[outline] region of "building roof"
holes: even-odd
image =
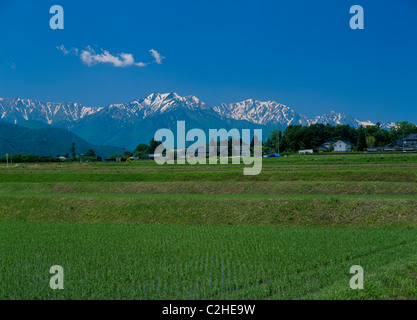
[[[327,141],[320,145],[318,148],[327,148],[327,146],[325,145],[330,144],[334,144],[337,142],[333,141],[329,140],[331,141]]]
[[[404,139],[406,140],[417,140],[417,134],[410,134],[409,136]]]
[[[339,140],[338,143],[340,141],[346,144],[347,145],[353,145],[351,146],[355,145],[349,141],[345,140]]]

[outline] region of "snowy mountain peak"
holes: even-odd
[[[347,125],[356,126],[357,124],[356,120],[353,118],[346,115],[342,113],[337,113],[337,112],[333,110],[323,115],[315,117],[315,118],[309,120],[309,124],[326,124],[339,125],[343,124]]]
[[[174,110],[178,108],[184,108],[192,110],[201,109],[208,109],[207,105],[196,97],[194,96],[181,96],[174,92],[169,93],[153,93],[144,99],[138,100],[136,103],[140,105],[143,109],[146,116],[154,114],[158,114]]]
[[[244,120],[270,128],[279,128],[284,129],[290,125],[309,125],[316,124],[349,125],[355,127],[374,125],[372,121],[361,121],[333,110],[323,115],[310,119],[296,112],[290,107],[272,100],[262,101],[251,98],[243,101],[228,104],[224,103],[212,108],[193,95],[181,96],[174,92],[168,93],[153,93],[142,99],[135,100],[126,104],[112,104],[107,107],[96,108],[86,107],[78,103],[54,103],[48,102],[44,103],[34,100],[15,98],[0,98],[0,120],[15,123],[19,123],[30,120],[37,121],[68,128],[84,119],[89,120],[92,116],[105,122],[116,120],[120,123],[134,123],[139,122],[146,118],[160,115],[170,112],[175,118],[175,112],[183,110],[192,111],[206,110],[222,119]],[[382,124],[383,129],[392,127],[395,123]]]
[[[17,123],[30,120],[44,122],[50,124],[69,121],[69,122],[76,121],[101,110],[101,108],[92,108],[83,106],[77,103],[53,103],[49,102],[43,103],[35,100],[16,98],[6,98],[0,100],[0,111],[2,120]]]
[[[237,120],[246,120],[253,123],[265,125],[276,125],[287,126],[293,124],[307,124],[305,117],[298,114],[290,108],[274,101],[261,101],[252,99],[248,99],[243,101],[235,103],[227,104],[224,103],[212,109],[223,117],[230,118]]]

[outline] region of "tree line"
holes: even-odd
[[[0,157],[0,163],[4,163],[9,162],[9,164],[13,162],[16,163],[31,163],[67,161],[74,161],[78,162],[83,161],[81,162],[87,161],[91,162],[102,161],[101,157],[96,155],[96,153],[93,149],[89,149],[85,154],[79,155],[76,154],[76,144],[73,142],[70,148],[71,154],[67,153],[64,155],[49,156],[28,154],[21,153],[12,155]],[[65,157],[65,159],[60,159],[60,157]]]
[[[341,125],[333,126],[329,124],[314,124],[309,126],[295,125],[288,126],[284,131],[278,130],[272,130],[262,144],[264,154],[275,152],[286,153],[291,154],[303,149],[315,149],[327,141],[333,141],[344,140],[349,141],[354,144],[354,151],[363,151],[368,148],[390,146],[394,145],[396,141],[404,138],[411,134],[417,134],[417,126],[409,122],[398,122],[389,129],[382,128],[380,123],[371,126],[355,128],[348,125]],[[116,154],[109,157],[111,159],[121,158],[122,161],[126,161],[130,157],[135,157],[141,159],[149,159],[149,155],[154,153],[155,149],[163,142],[152,140],[147,144],[141,143],[131,152],[126,150],[121,154]],[[54,162],[61,161],[58,156],[51,156],[20,154],[9,156],[9,162]],[[91,149],[82,155],[76,155],[76,146],[73,142],[70,148],[70,152],[65,155],[67,161],[102,161],[101,157],[96,155],[95,151]],[[230,138],[227,143],[230,156],[232,153],[232,147],[234,138]],[[0,157],[0,162],[4,163],[7,161],[6,157]],[[251,149],[253,149],[254,141],[257,137],[253,137],[251,143]],[[220,146],[220,140],[213,144]]]
[[[293,125],[287,127],[284,132],[277,130],[271,131],[263,145],[265,153],[272,152],[277,152],[278,147],[277,145],[279,140],[279,146],[280,152],[285,152],[289,153],[304,149],[315,149],[327,141],[333,141],[344,140],[349,141],[355,145],[354,151],[363,151],[367,148],[391,146],[398,140],[402,139],[410,134],[417,133],[417,126],[408,122],[400,122],[388,129],[382,128],[380,123],[371,126],[355,128],[348,125],[341,125],[333,126],[329,124],[314,124],[309,126]]]

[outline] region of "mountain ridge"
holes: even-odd
[[[229,129],[233,127],[250,129],[259,128],[267,130],[278,129],[284,129],[290,125],[301,125],[306,126],[318,123],[336,125],[342,124],[357,127],[375,124],[369,120],[361,121],[351,116],[333,111],[311,118],[298,113],[292,108],[273,100],[265,101],[250,99],[228,104],[224,103],[217,106],[211,107],[194,95],[181,96],[174,92],[168,93],[152,93],[144,98],[134,100],[127,103],[113,104],[106,107],[87,107],[77,103],[63,103],[41,102],[36,100],[16,98],[0,98],[0,120],[17,124],[28,121],[36,121],[43,122],[56,127],[66,129],[78,135],[93,144],[106,145],[127,145],[131,147],[140,142],[149,142],[156,130],[172,126],[179,120],[185,120],[192,126],[204,129],[209,125],[213,128],[222,128]],[[390,128],[394,123],[383,123],[381,127]]]

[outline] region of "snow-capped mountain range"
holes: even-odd
[[[309,124],[307,118],[297,113],[291,108],[273,101],[268,101],[264,102],[251,99],[239,102],[228,104],[222,104],[213,108],[217,113],[223,117],[230,118],[237,120],[246,120],[258,124],[267,125],[282,125],[287,126],[296,124],[307,125]]]
[[[43,122],[49,124],[70,121],[76,121],[84,117],[101,111],[104,108],[96,108],[86,107],[76,103],[52,103],[48,102],[44,103],[34,100],[14,98],[12,99],[8,99],[0,98],[0,119],[7,122],[20,123],[29,120]]]
[[[262,127],[266,129],[284,129],[290,125],[300,124],[305,126],[318,123],[335,125],[348,124],[355,127],[373,125],[372,121],[361,121],[341,113],[332,112],[313,118],[308,118],[289,107],[274,101],[261,101],[250,99],[239,102],[210,107],[195,96],[180,96],[175,93],[152,93],[148,97],[123,104],[113,104],[106,107],[88,107],[75,103],[45,103],[34,100],[15,98],[0,98],[0,120],[22,125],[27,121],[36,121],[67,129],[79,135],[92,143],[124,145],[129,132],[134,132],[134,135],[146,136],[143,141],[147,142],[156,130],[165,126],[172,127],[177,120],[190,120],[194,126],[206,127],[209,123],[213,128],[226,128],[234,126],[241,128],[249,126],[254,127]],[[108,140],[96,138],[98,132],[105,135],[105,131],[109,132]],[[390,128],[394,123],[382,123],[383,128]]]
[[[223,117],[236,119],[237,120],[247,120],[247,121],[268,126],[273,125],[280,125],[284,126],[295,125],[300,125],[307,126],[313,124],[349,125],[355,127],[376,125],[370,121],[361,121],[347,115],[333,111],[323,115],[312,118],[308,118],[295,112],[294,110],[287,106],[273,101],[266,101],[266,102],[250,99],[240,102],[228,104],[222,104],[213,108],[215,111]],[[388,129],[396,123],[385,123],[381,125]]]
[[[40,121],[51,125],[63,122],[74,122],[94,114],[103,113],[115,118],[122,116],[128,118],[144,118],[153,116],[183,108],[191,110],[203,109],[215,111],[220,117],[238,120],[246,120],[255,124],[268,125],[279,125],[286,126],[298,124],[309,125],[318,123],[336,125],[351,125],[355,127],[373,125],[372,121],[360,121],[344,114],[333,111],[311,119],[299,114],[289,107],[274,101],[261,101],[250,99],[235,103],[220,105],[212,108],[194,96],[188,96],[182,97],[175,93],[168,93],[164,94],[152,93],[148,97],[125,104],[113,104],[106,107],[85,107],[78,103],[54,103],[48,102],[44,103],[34,100],[15,98],[10,99],[0,98],[0,119],[7,122],[20,123],[26,120]],[[389,128],[394,123],[384,123]]]

